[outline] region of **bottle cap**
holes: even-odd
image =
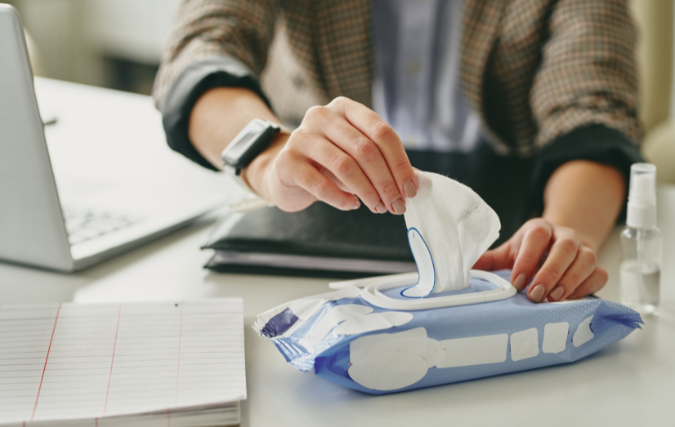
[[[646,163],[636,163],[631,166],[630,188],[628,200],[627,219],[627,226],[637,228],[651,228],[656,226],[656,166]]]

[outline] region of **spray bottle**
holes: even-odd
[[[643,314],[653,313],[658,306],[660,291],[660,276],[662,260],[662,236],[656,221],[656,168],[653,164],[641,163],[632,164],[627,213],[627,226],[621,235],[621,260],[620,271],[621,293],[621,303]]]

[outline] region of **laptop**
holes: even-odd
[[[208,212],[229,202],[228,191],[232,186],[224,176],[193,165],[167,147],[161,124],[161,115],[154,109],[150,98],[103,89],[33,77],[21,23],[16,10],[9,5],[0,5],[0,139],[0,260],[65,272],[70,272],[86,268],[186,225]]]

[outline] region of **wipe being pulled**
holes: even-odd
[[[416,171],[419,187],[417,197],[408,200],[405,217],[410,245],[418,267],[419,281],[415,286],[405,290],[402,295],[410,297],[423,297],[430,294],[463,289],[470,285],[471,278],[470,269],[479,258],[499,236],[500,222],[496,213],[470,188],[456,181],[437,174]]]
[[[417,198],[407,200],[406,222],[410,244],[419,272],[330,284],[337,291],[289,302],[259,315],[253,328],[262,336],[273,342],[289,363],[302,372],[313,370],[316,374],[342,386],[372,394],[383,394],[450,383],[576,361],[589,355],[625,337],[642,323],[639,314],[622,305],[593,297],[557,303],[532,303],[524,293],[519,293],[509,284],[510,271],[491,273],[471,270],[471,266],[498,236],[500,225],[496,214],[469,188],[442,176],[423,172],[418,174],[419,186]]]

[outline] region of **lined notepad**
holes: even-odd
[[[15,305],[0,306],[0,425],[66,425],[109,426],[113,425],[176,426],[182,425],[199,426],[239,424],[239,401],[246,398],[242,299],[216,299],[197,302],[161,303]]]

